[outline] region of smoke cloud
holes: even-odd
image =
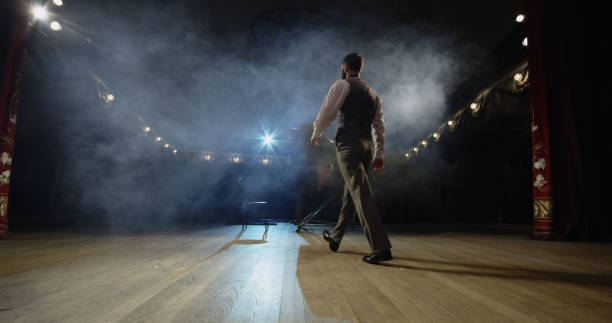
[[[71,200],[82,222],[116,228],[143,228],[183,221],[233,221],[244,209],[246,201],[267,200],[278,217],[293,218],[298,178],[308,161],[305,150],[306,131],[291,130],[310,127],[331,84],[340,77],[340,62],[348,52],[360,52],[366,59],[362,77],[381,95],[387,132],[386,154],[404,151],[440,124],[447,108],[446,97],[478,57],[471,47],[461,44],[450,35],[422,25],[381,24],[375,19],[358,19],[362,24],[336,22],[333,9],[316,11],[293,9],[266,12],[249,22],[238,21],[222,30],[214,22],[224,18],[215,17],[215,5],[176,3],[107,2],[97,3],[75,3],[64,22],[70,38],[89,37],[92,41],[87,50],[59,49],[64,75],[95,73],[117,97],[111,107],[103,107],[97,100],[77,113],[56,115],[62,125],[57,132],[64,140],[61,144],[69,174],[63,185],[78,198]],[[142,130],[142,123],[134,116],[139,116],[167,143],[179,150],[177,158]],[[323,160],[334,161],[333,145],[319,149]],[[263,147],[260,138],[265,134],[275,134],[273,149]],[[195,151],[212,151],[214,160],[210,162],[199,160]],[[253,159],[257,153],[271,156],[272,162],[266,166]],[[233,153],[245,155],[244,163],[236,165],[229,161]],[[74,92],[70,95],[96,97],[94,92]],[[325,133],[332,138],[336,130],[333,123]],[[392,165],[385,170],[390,177],[395,170]]]

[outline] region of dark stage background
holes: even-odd
[[[208,2],[182,1],[89,2],[67,3],[58,12],[65,28],[57,34],[40,24],[33,25],[28,35],[11,179],[9,224],[12,230],[41,229],[148,230],[207,223],[239,223],[255,213],[281,220],[295,219],[297,201],[306,194],[304,213],[342,191],[331,142],[316,150],[308,145],[310,126],[331,83],[338,78],[340,61],[347,52],[360,51],[366,58],[364,78],[381,94],[387,127],[386,169],[370,178],[385,223],[438,222],[500,222],[530,225],[532,221],[531,127],[528,93],[512,93],[512,70],[527,60],[527,49],[520,44],[528,28],[513,21],[517,13],[526,12],[521,0],[492,4],[487,1],[456,2],[347,1],[280,4],[276,2]],[[610,223],[601,206],[601,186],[605,177],[603,154],[610,151],[604,123],[608,115],[610,82],[597,64],[607,60],[609,41],[598,37],[601,24],[591,8],[568,4],[548,14],[558,20],[545,22],[568,36],[556,40],[563,57],[550,69],[567,70],[574,116],[553,125],[575,124],[580,156],[563,157],[563,130],[553,132],[553,159],[570,160],[556,168],[552,179],[559,178],[558,231],[572,224],[571,239],[609,240]],[[454,132],[447,132],[439,141],[408,160],[404,155],[483,90],[501,80],[476,119],[466,114]],[[577,164],[571,158],[579,158],[585,181],[579,193],[561,189],[572,185],[562,175]],[[576,219],[564,213],[566,201],[580,200]],[[339,209],[339,197],[319,217],[333,220]],[[273,146],[262,145],[263,134],[274,134]],[[269,202],[255,212],[247,202]],[[109,92],[117,96],[110,105],[104,98]],[[212,161],[202,160],[202,152],[211,152]],[[242,157],[240,164],[230,162],[235,153]],[[171,149],[154,140],[158,134]],[[270,157],[271,164],[260,163],[263,155]],[[155,133],[143,131],[143,125],[152,127]],[[334,125],[325,133],[333,138]],[[323,173],[325,180],[311,181]],[[572,28],[560,22],[572,21]]]

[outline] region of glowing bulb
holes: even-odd
[[[110,93],[105,96],[105,101],[108,103],[112,102],[113,100],[114,102],[115,96],[111,93]]]
[[[270,145],[273,141],[273,140],[272,136],[268,135],[266,135],[264,139],[264,143],[267,145]]]
[[[233,158],[233,162],[235,163],[239,163],[240,161],[240,157],[238,156],[234,156]]]
[[[516,73],[514,76],[514,80],[517,81],[521,81],[523,79],[523,75],[520,73]]]
[[[151,130],[152,129],[148,126],[146,126],[145,128],[144,126],[144,131],[145,133],[149,133]]]
[[[433,133],[433,137],[434,139],[438,139],[439,138],[439,134],[437,133]]]
[[[53,3],[57,6],[61,6],[63,5],[63,1],[61,0],[53,0]]]
[[[164,148],[166,148],[166,149],[170,147],[170,146],[167,142],[165,145],[164,143]]]
[[[267,165],[269,163],[269,159],[267,158],[263,158],[262,160],[262,164]]]
[[[204,154],[204,160],[209,161],[213,158],[212,157],[211,155],[207,153],[208,154]]]
[[[178,152],[177,148],[176,150],[175,148],[173,151],[173,154],[177,154]]]
[[[528,45],[528,39],[529,38],[525,37],[522,42],[522,45],[525,47],[529,46]]]
[[[521,23],[525,20],[525,16],[522,14],[518,14],[515,19],[515,20],[517,23]]]
[[[448,126],[452,126],[450,127],[454,126],[455,122],[454,124],[454,121],[450,120],[447,122]]]
[[[414,147],[413,150],[416,154],[418,152],[418,148]]]
[[[405,153],[405,158],[408,159],[410,158],[410,153]]]
[[[155,141],[156,139],[156,142],[161,142],[162,138],[163,137],[158,137],[160,136],[156,137]]]
[[[427,141],[422,141],[421,144],[426,147],[427,145]]]
[[[47,19],[48,15],[48,11],[44,7],[40,6],[33,6],[32,8],[32,12],[34,19],[38,19],[43,20]]]
[[[470,105],[470,109],[472,110],[476,110],[478,108],[478,104],[476,103],[471,103]]]
[[[54,31],[60,31],[62,29],[62,25],[57,21],[52,21],[50,24],[50,28]]]

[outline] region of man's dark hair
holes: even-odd
[[[356,53],[351,53],[347,55],[346,55],[343,60],[343,64],[346,64],[351,71],[360,72],[362,68],[364,61],[363,57],[360,54]]]

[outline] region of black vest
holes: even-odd
[[[343,124],[338,129],[336,136],[337,141],[347,138],[363,138],[372,139],[371,132],[371,126],[375,116],[376,110],[376,96],[374,96],[366,82],[357,77],[350,77],[346,79],[350,87],[349,93],[345,99],[344,103],[340,109],[339,114],[339,119],[343,120]]]

